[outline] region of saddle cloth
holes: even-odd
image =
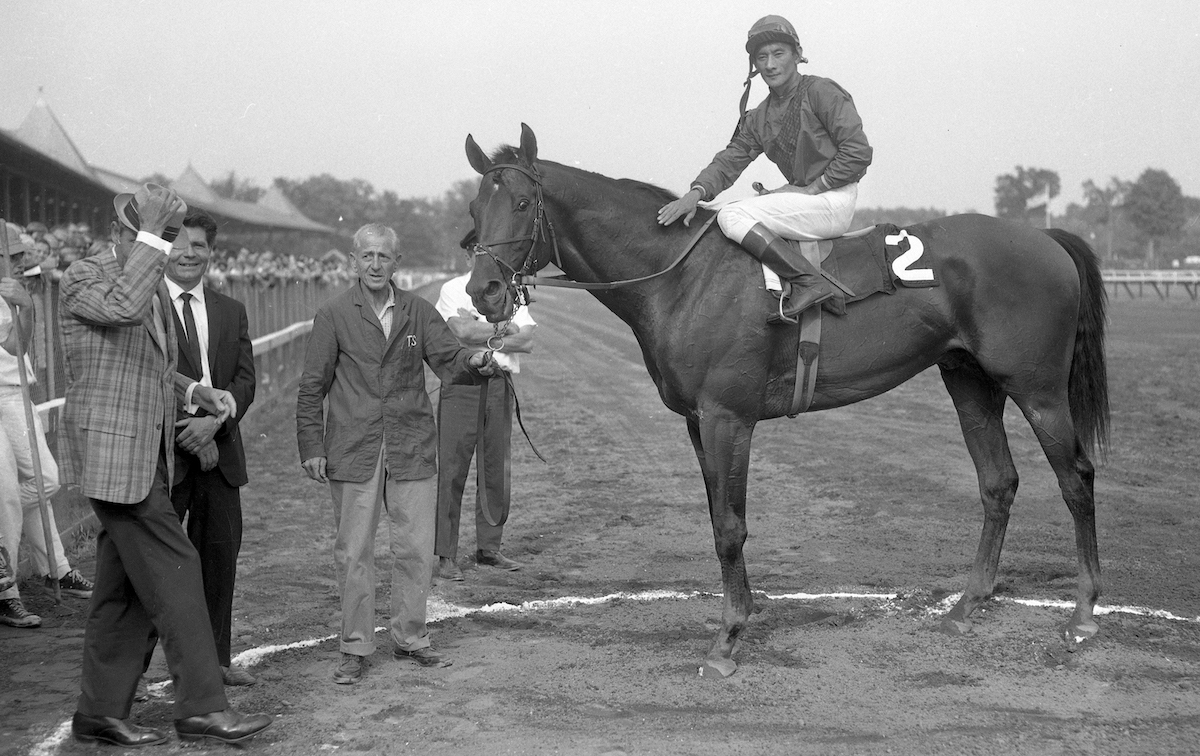
[[[919,259],[925,245],[916,237],[892,224],[880,224],[843,237],[815,242],[803,242],[791,241],[792,245],[818,244],[822,270],[854,293],[852,297],[835,285],[835,296],[823,304],[824,309],[836,315],[844,314],[846,305],[879,293],[893,294],[897,285],[908,287],[926,287],[939,285],[933,270],[926,267],[928,261]],[[781,291],[779,276],[764,265],[763,271],[766,288],[771,291]],[[906,256],[914,259],[910,262],[899,259]]]

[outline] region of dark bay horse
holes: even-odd
[[[977,471],[984,516],[982,534],[966,589],[941,623],[947,633],[967,632],[969,616],[991,595],[1018,480],[1003,424],[1004,404],[1011,398],[1031,425],[1053,470],[1074,521],[1079,573],[1076,604],[1063,636],[1078,643],[1099,631],[1092,614],[1101,589],[1094,516],[1092,448],[1107,442],[1108,406],[1104,342],[1106,296],[1094,252],[1076,236],[979,215],[960,215],[907,227],[926,244],[922,265],[933,269],[942,285],[931,288],[903,288],[850,305],[844,317],[825,316],[815,394],[809,411],[839,407],[884,393],[936,363],[956,408],[965,441]],[[633,180],[617,180],[537,158],[536,136],[524,124],[519,148],[503,147],[488,158],[468,135],[466,149],[471,166],[484,177],[472,205],[476,260],[468,288],[477,309],[494,322],[510,317],[523,280],[556,258],[568,278],[583,283],[649,278],[593,294],[631,327],[642,349],[646,367],[667,407],[685,417],[703,476],[724,589],[723,621],[701,671],[734,672],[732,650],[754,607],[744,559],[747,480],[753,430],[758,421],[788,414],[796,375],[797,329],[765,324],[774,300],[765,290],[759,264],[716,230],[704,235],[681,263],[657,277],[687,247],[697,228],[659,227],[655,211],[674,195]]]

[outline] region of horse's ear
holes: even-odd
[[[466,154],[469,162],[473,169],[481,175],[485,174],[490,167],[490,162],[481,149],[474,140],[472,135],[468,134],[465,145]]]
[[[521,154],[531,167],[535,164],[537,157],[537,144],[536,137],[532,129],[527,124],[522,123],[522,130],[520,144]]]

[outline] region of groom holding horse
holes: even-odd
[[[740,104],[741,119],[729,145],[697,176],[688,192],[658,210],[658,222],[665,226],[681,218],[689,225],[699,201],[713,198],[734,183],[747,166],[763,152],[780,169],[788,183],[774,191],[755,186],[760,195],[725,205],[716,216],[722,231],[790,285],[790,293],[782,294],[778,311],[769,321],[795,323],[800,312],[835,295],[833,288],[788,240],[817,240],[840,236],[849,229],[855,210],[858,183],[871,163],[872,152],[850,94],[830,79],[799,74],[798,64],[807,62],[794,27],[783,17],[771,15],[758,20],[750,29],[745,49],[750,56],[750,72]],[[752,79],[760,73],[771,91],[759,106],[747,113],[745,109]]]

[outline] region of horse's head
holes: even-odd
[[[523,124],[519,149],[504,148],[492,158],[485,156],[470,134],[466,141],[466,154],[471,165],[482,177],[477,196],[469,206],[475,229],[463,242],[473,252],[475,261],[467,289],[477,310],[493,323],[509,318],[525,297],[520,282],[522,276],[531,274],[544,265],[537,260],[538,242],[548,240],[549,226],[542,197],[541,179],[536,167],[536,137],[527,125]]]

